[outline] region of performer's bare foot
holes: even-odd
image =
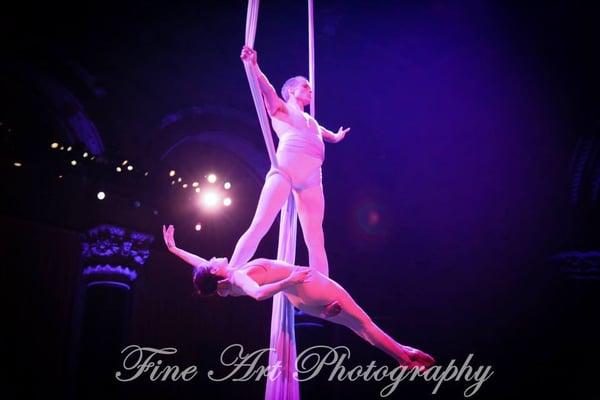
[[[404,346],[405,350],[406,350],[410,357],[412,362],[423,366],[427,369],[436,363],[436,361],[433,357],[422,351],[408,346]]]
[[[333,301],[333,302],[327,305],[320,314],[320,317],[325,319],[333,317],[337,315],[341,312],[342,308],[338,301]]]

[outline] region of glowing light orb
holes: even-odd
[[[204,207],[211,209],[215,208],[219,203],[219,196],[216,192],[212,191],[208,191],[210,192],[205,192],[203,196],[202,197],[202,203]]]

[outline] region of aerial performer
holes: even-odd
[[[249,262],[237,268],[233,268],[226,258],[213,258],[208,260],[176,247],[173,226],[163,227],[163,234],[166,245],[169,251],[194,267],[193,282],[200,295],[207,296],[215,294],[222,296],[249,296],[259,301],[267,299],[281,292],[294,306],[306,313],[348,327],[365,340],[394,358],[399,364],[411,368],[427,369],[436,362],[434,358],[420,350],[398,343],[378,327],[342,286],[313,267],[296,266],[283,261],[260,258]]]
[[[276,165],[273,165],[268,173],[260,195],[256,211],[250,226],[238,241],[230,261],[231,268],[240,268],[252,258],[260,241],[264,237],[291,193],[295,199],[298,215],[309,257],[309,265],[325,276],[329,276],[327,255],[325,250],[323,229],[324,205],[324,196],[320,170],[324,160],[324,140],[333,143],[339,143],[351,129],[342,127],[335,133],[319,125],[317,121],[303,109],[312,102],[312,89],[308,80],[301,76],[292,77],[285,82],[281,90],[281,99],[258,65],[256,51],[247,46],[243,46],[240,58],[255,74],[273,128],[279,139],[276,154]]]

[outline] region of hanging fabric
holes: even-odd
[[[283,294],[279,293],[273,297],[273,303],[271,325],[269,366],[279,366],[279,373],[276,379],[267,378],[265,400],[300,400],[299,385],[295,376],[296,356],[296,346],[294,326],[294,309],[292,305]],[[280,224],[277,259],[295,264],[297,224],[297,212],[293,196],[291,193],[280,214]],[[272,167],[278,167],[271,129],[257,78],[250,65],[244,62],[244,66],[270,160]],[[313,99],[310,105],[310,113],[314,118],[315,112],[314,51],[314,33],[313,0],[308,0],[309,72],[309,79],[313,92]],[[246,19],[245,45],[254,49],[259,7],[259,0],[249,0]]]

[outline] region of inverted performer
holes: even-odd
[[[291,192],[294,194],[298,215],[309,256],[309,265],[328,277],[328,263],[325,249],[323,228],[324,206],[324,197],[321,179],[321,169],[324,159],[324,145],[323,140],[334,143],[341,141],[350,129],[341,127],[336,134],[320,126],[314,118],[304,111],[304,107],[310,104],[312,99],[312,89],[307,79],[301,76],[293,77],[286,81],[281,90],[282,99],[278,96],[275,90],[258,65],[256,51],[244,45],[240,58],[254,69],[272,126],[279,139],[276,155],[277,163],[268,173],[260,196],[255,214],[250,226],[238,241],[230,262],[231,267],[238,268],[247,263],[254,254],[259,243],[269,229]]]
[[[249,296],[259,301],[270,298],[281,291],[295,307],[308,314],[348,327],[365,340],[394,358],[402,366],[428,368],[435,363],[434,358],[420,350],[398,343],[377,326],[361,307],[353,299],[343,287],[314,268],[297,266],[278,260],[256,259],[238,268],[229,267],[227,258],[213,258],[208,260],[176,247],[174,236],[174,227],[170,224],[168,228],[163,227],[163,234],[168,250],[195,268],[193,280],[199,294],[206,296],[216,294],[220,296]]]

